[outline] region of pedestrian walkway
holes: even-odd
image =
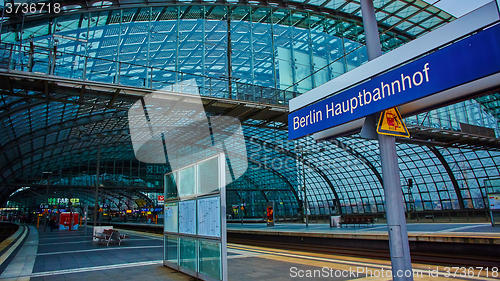
[[[180,278],[164,279],[171,272],[162,266],[163,245],[162,241],[135,234],[120,245],[111,243],[108,245],[92,241],[92,229],[88,228],[87,233],[83,230],[73,231],[62,231],[58,230],[43,232],[39,232],[39,241],[37,257],[33,269],[32,280],[65,280],[65,275],[70,274],[74,278],[85,280],[126,280],[133,276],[141,276],[147,272],[148,280],[188,280],[178,276]]]
[[[123,281],[142,280],[153,281],[157,280],[176,281],[196,280],[191,277],[164,266],[162,262],[163,250],[163,235],[129,230],[119,230],[131,236],[120,245],[112,243],[108,246],[92,241],[91,229],[74,231],[42,231],[30,226],[24,242],[15,256],[0,277],[0,281],[23,280],[78,281],[82,280],[103,281],[119,280]],[[370,277],[365,273],[390,270],[390,262],[385,260],[308,252],[294,250],[272,249],[272,242],[269,247],[249,246],[228,243],[228,270],[229,280],[245,281],[314,280],[370,280],[381,280],[388,281],[392,279],[387,277],[379,278]],[[414,264],[414,268],[421,272],[417,280],[446,280],[441,266],[439,276],[430,278],[429,274],[431,266],[426,264]],[[481,280],[494,280],[477,271],[473,274],[482,274]],[[455,280],[465,280],[456,277]]]
[[[8,264],[1,274],[0,279],[13,280],[30,280],[29,276],[31,275],[36,256],[38,244],[38,235],[36,229],[31,226],[19,226],[18,232],[11,236],[13,239],[7,239],[3,242],[11,241],[12,245],[9,245],[8,249],[0,259],[0,263],[9,262]],[[20,251],[14,256],[12,256],[19,247]],[[11,256],[14,259],[10,260]],[[24,245],[21,248],[20,245]],[[26,241],[23,243],[26,238]]]

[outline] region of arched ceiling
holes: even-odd
[[[92,187],[98,154],[101,162],[102,181],[110,188],[110,196],[133,196],[112,191],[112,183],[123,182],[123,186],[135,190],[158,190],[158,184],[148,178],[148,166],[135,160],[129,133],[127,113],[132,104],[153,91],[141,86],[117,86],[112,83],[84,81],[60,76],[18,71],[6,72],[4,64],[0,73],[0,181],[0,203],[4,203],[11,194],[24,185],[35,187],[42,184],[42,172],[51,171],[55,175],[51,184],[64,188],[72,186],[57,180],[72,178],[72,182],[86,174],[89,181],[81,184],[81,189]],[[268,89],[272,98],[257,100],[254,95],[232,97],[208,95],[202,97],[204,108],[210,114],[237,117],[242,123],[251,170],[230,188],[233,195],[243,197],[243,192],[256,189],[266,201],[274,190],[281,192],[298,201],[300,197],[300,186],[305,182],[316,202],[327,201],[346,209],[365,201],[375,207],[375,211],[383,211],[383,193],[376,144],[354,137],[315,145],[310,138],[297,143],[288,143],[285,129],[287,128],[286,101],[297,93],[272,92],[276,89],[260,87],[260,94]],[[433,132],[423,133],[419,143],[400,143],[401,158],[406,160],[401,166],[403,180],[414,178],[416,183],[411,193],[418,197],[424,209],[446,204],[455,208],[465,208],[469,199],[473,207],[480,207],[473,199],[478,197],[474,193],[481,193],[481,178],[498,175],[498,152],[469,149],[471,144],[460,140],[464,136],[457,132],[456,143],[463,145],[462,150],[453,144],[445,145],[449,138],[443,138],[444,134],[436,127]],[[14,35],[21,25],[35,26],[37,22],[46,22],[48,26],[52,17],[61,17],[89,12],[106,13],[106,21],[113,21],[113,11],[129,8],[130,17],[140,21],[145,6],[157,9],[156,19],[168,16],[168,5],[201,5],[226,6],[236,9],[245,5],[248,16],[254,21],[266,20],[257,16],[260,8],[272,9],[271,17],[277,16],[281,9],[290,9],[293,24],[314,28],[314,24],[301,20],[306,13],[321,14],[348,20],[343,27],[344,36],[363,43],[359,1],[339,0],[313,1],[284,1],[190,2],[90,1],[82,6],[81,1],[61,1],[67,9],[59,14],[29,15],[25,17],[11,16],[2,23],[2,36]],[[401,44],[453,20],[451,16],[420,0],[374,0],[381,31],[389,38],[399,38]],[[256,93],[255,89],[248,85],[238,93]],[[187,18],[195,9],[186,8],[182,11]],[[423,147],[431,134],[436,141]],[[415,163],[422,163],[427,169],[416,169]],[[31,29],[33,36],[46,36],[38,33]],[[296,144],[301,144],[306,150],[299,149]],[[491,144],[491,138],[482,142]],[[75,24],[84,20],[83,15]],[[470,181],[473,173],[476,181]]]
[[[160,1],[141,0],[137,1],[127,0],[96,0],[92,1],[64,0],[59,2],[61,10],[56,13],[53,9],[50,14],[47,7],[41,12],[24,14],[20,12],[8,15],[5,24],[10,25],[32,20],[41,20],[54,15],[58,16],[75,13],[107,11],[118,8],[154,7],[161,6],[188,5],[230,5],[234,7],[245,5],[259,7],[271,7],[275,9],[285,9],[331,15],[337,17],[354,21],[360,25],[362,24],[360,4],[359,0],[296,0],[292,1],[272,0],[261,0],[249,1],[245,0],[197,1],[190,0],[180,1],[176,0]],[[379,26],[383,33],[390,33],[410,39],[414,39],[454,19],[451,15],[421,0],[375,0],[374,5]],[[155,17],[161,17],[167,10],[159,10]],[[31,3],[51,3],[43,1],[34,1]],[[132,17],[140,17],[140,13]],[[15,3],[11,0],[6,2]],[[345,31],[349,33],[354,31]]]

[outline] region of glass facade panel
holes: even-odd
[[[218,158],[213,158],[213,159],[200,163],[198,169],[198,184],[199,182],[198,190],[198,194],[202,194],[209,193],[216,191],[220,189],[220,184],[218,176],[219,174],[218,165],[219,167]]]
[[[177,185],[174,178],[177,173],[173,173],[165,176],[165,189],[166,199],[171,198],[175,198],[179,196],[178,194],[178,190]]]
[[[199,272],[213,278],[217,279],[221,279],[221,245],[219,242],[215,242],[200,240],[199,243]]]
[[[197,6],[177,6],[113,9],[108,12],[95,11],[55,17],[51,38],[44,32],[35,32],[35,30],[47,30],[45,21],[33,21],[23,30],[30,39],[20,43],[28,47],[31,41],[37,50],[37,57],[43,57],[41,47],[56,48],[60,54],[54,70],[50,65],[40,65],[48,60],[41,60],[37,67],[38,72],[54,72],[61,76],[108,83],[117,83],[128,86],[164,89],[171,85],[190,78],[196,79],[202,95],[229,98],[240,98],[238,86],[229,88],[228,82],[235,82],[253,86],[255,93],[262,93],[263,89],[280,94],[279,89],[301,93],[309,90],[367,61],[363,47],[363,29],[359,24],[331,16],[283,9],[243,6],[236,7],[201,5]],[[16,33],[5,29],[2,34],[6,43],[13,43],[18,39],[8,35]],[[380,37],[398,38],[390,30]],[[399,36],[400,43],[408,42],[410,37]],[[242,95],[253,101],[258,101],[254,95]],[[284,105],[290,99],[284,97]],[[21,54],[21,58],[29,54]]]
[[[175,233],[179,231],[178,221],[179,211],[179,207],[177,202],[167,202],[166,204],[165,202],[164,215],[164,231],[167,232],[175,232]]]
[[[197,232],[197,214],[196,210],[197,210],[196,200],[189,200],[187,201],[183,201],[179,202],[179,223],[178,221],[179,229],[179,233],[195,235]]]
[[[197,270],[197,241],[194,239],[187,238],[183,237],[179,237],[179,254],[180,258],[179,263],[180,266],[185,268],[196,272]]]
[[[165,247],[165,252],[164,250],[165,255],[164,260],[174,264],[178,264],[178,238],[174,236],[171,236],[165,235],[164,239]]]
[[[199,235],[215,237],[221,237],[221,222],[220,197],[207,197],[209,198],[197,199],[197,210],[198,218],[197,216],[198,225],[198,229],[197,234]]]
[[[187,196],[191,196],[195,194],[196,194],[196,181],[195,166],[192,166],[185,169],[180,170],[178,173],[179,177],[178,184],[179,197]]]

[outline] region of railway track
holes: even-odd
[[[6,222],[0,222],[0,243],[2,242],[13,234],[17,231],[19,227],[18,225]]]
[[[388,250],[378,250],[357,248],[359,249],[319,245],[276,242],[271,242],[259,240],[229,238],[228,243],[269,248],[294,251],[300,251],[305,255],[309,255],[313,258],[315,254],[321,254],[341,256],[352,257],[359,257],[384,260],[390,260],[390,255]],[[411,257],[413,263],[417,263],[437,265],[452,267],[452,266],[459,267],[499,267],[499,260],[495,257],[489,257],[474,255],[466,255],[460,256],[443,254],[419,252],[413,251]]]

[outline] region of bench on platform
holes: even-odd
[[[369,225],[373,226],[374,222],[375,222],[375,218],[371,216],[348,216],[346,217],[342,216],[341,219],[340,224],[342,228],[344,224],[345,226],[350,225],[350,224],[355,226],[358,225],[361,227],[361,224]]]
[[[103,242],[107,244],[108,247],[111,240],[114,243],[118,242],[120,246],[121,245],[121,241],[125,239],[129,238],[129,236],[125,234],[120,234],[119,231],[111,229],[104,229],[102,233],[98,233],[93,237],[98,239],[100,241],[98,242]]]
[[[121,245],[121,241],[129,238],[129,236],[125,234],[120,234],[119,231],[115,230],[114,229],[111,235],[111,241],[112,239],[114,243],[118,242],[119,244],[120,245]],[[109,241],[108,244],[109,246]]]
[[[103,232],[99,233],[96,233],[93,237],[99,240],[98,241],[98,242],[102,242],[107,243],[108,246],[110,241],[113,230],[111,229],[104,229]]]

